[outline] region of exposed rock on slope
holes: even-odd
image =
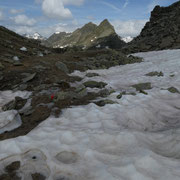
[[[49,38],[45,41],[45,45],[55,47],[77,46],[81,46],[87,48],[91,47],[95,48],[97,45],[97,48],[103,48],[107,46],[109,46],[113,48],[115,47],[113,41],[114,43],[114,38],[116,42],[115,43],[118,49],[125,45],[125,44],[121,39],[116,33],[113,26],[111,25],[107,19],[105,19],[105,20],[101,22],[99,26],[96,25],[92,23],[91,22],[85,25],[81,28],[79,28],[72,33],[67,33],[63,32],[58,34],[54,34]],[[109,42],[111,42],[111,45],[109,45]]]
[[[108,36],[96,39],[96,41],[92,43],[92,45],[87,49],[96,49],[100,48],[105,49],[103,48],[119,49],[124,46],[125,46],[125,42],[121,40],[121,38],[115,33],[116,34],[112,34]]]
[[[145,26],[142,30],[139,36],[136,37],[128,46],[131,52],[147,51],[152,50],[160,50],[165,49],[180,48],[180,1],[177,2],[167,7],[163,7],[157,6],[154,9],[151,13],[151,17],[149,22],[147,22]]]
[[[0,26],[0,61],[4,62],[13,63],[14,61],[18,62],[18,61],[27,57],[37,56],[40,52],[42,54],[46,54],[48,53],[48,49],[45,47],[40,45],[40,42],[35,40],[25,38],[25,37],[19,35],[14,32],[9,30],[2,26]]]
[[[60,41],[64,41],[65,38],[72,35],[70,34],[72,33],[61,32],[59,33],[55,33],[47,39],[48,40],[43,43],[47,46],[53,46],[51,45],[58,46],[56,44]]]

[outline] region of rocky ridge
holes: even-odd
[[[72,33],[68,33],[62,32],[57,34],[57,33],[54,34],[47,39],[44,43],[46,46],[57,47],[61,47],[61,48],[69,46],[80,46],[84,48],[92,48],[90,47],[96,48],[96,47],[101,49],[107,47],[115,49],[119,49],[126,44],[125,43],[125,42],[121,40],[121,39],[116,33],[113,26],[111,25],[107,19],[106,19],[100,23],[98,27],[97,25],[91,22],[85,25],[81,28],[79,28]]]
[[[173,49],[180,48],[180,1],[177,2],[167,7],[164,7],[156,6],[151,13],[151,16],[149,22],[147,22],[145,26],[142,30],[139,36],[138,36],[131,42],[128,45],[125,49],[129,52],[151,51],[154,50]]]

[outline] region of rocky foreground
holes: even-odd
[[[33,74],[27,76],[20,81],[27,85],[28,91],[23,90],[5,91],[0,91],[0,107],[4,110],[0,112],[1,127],[0,131],[1,135],[0,148],[0,179],[27,180],[57,180],[61,179],[74,180],[102,180],[106,179],[113,180],[135,179],[140,180],[179,180],[180,176],[179,169],[180,163],[179,159],[180,155],[179,131],[180,123],[180,93],[179,50],[167,50],[169,51],[152,52],[135,54],[143,58],[143,62],[112,67],[108,69],[100,68],[100,69],[84,71],[76,71],[63,77],[60,82],[46,83],[42,80],[43,84],[40,84],[41,77]],[[52,61],[55,70],[61,73],[60,66],[66,71],[71,71],[71,67],[60,61]],[[52,74],[47,71],[47,77]],[[60,76],[55,75],[61,79],[63,72]],[[67,76],[67,82],[63,81]],[[70,77],[75,80],[69,81]],[[39,85],[35,84],[38,80]]]
[[[106,180],[122,180],[126,179],[133,180],[180,180],[179,166],[180,146],[179,140],[180,130],[180,76],[179,71],[180,65],[179,60],[180,54],[179,50],[154,51],[146,53],[140,53],[128,56],[122,53],[166,49],[179,48],[179,1],[166,8],[157,6],[153,11],[151,18],[138,37],[121,50],[113,50],[108,47],[119,47],[120,39],[115,33],[113,28],[106,20],[98,26],[89,23],[92,28],[91,36],[82,34],[83,28],[75,31],[74,35],[66,37],[63,45],[66,45],[66,40],[71,41],[76,39],[81,47],[85,43],[89,48],[83,51],[82,47],[51,48],[43,46],[41,42],[25,38],[3,27],[0,27],[0,157],[0,180]],[[101,34],[106,26],[110,27],[101,38]],[[80,37],[85,40],[81,43]],[[94,31],[98,37],[94,36]],[[58,34],[60,39],[62,34]],[[54,41],[54,35],[51,40]],[[104,48],[100,50],[99,46]]]

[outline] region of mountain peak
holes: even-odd
[[[111,29],[113,32],[114,34],[115,32],[114,27],[112,26],[110,22],[106,19],[104,19],[99,25],[100,29],[101,28]]]
[[[90,22],[86,24],[81,28],[87,27],[90,28],[96,28],[97,26],[97,25],[91,22]]]
[[[99,25],[93,24],[95,23],[90,22],[86,24],[82,27],[77,29],[69,36],[64,36],[63,38],[56,35],[52,38],[52,37],[47,40],[53,47],[62,46],[71,46],[75,45],[80,46],[91,47],[92,45],[95,47],[99,45],[98,42],[103,47],[107,46],[106,45],[110,47],[114,47],[112,42],[116,42],[116,46],[118,44],[119,48],[124,43],[115,32],[114,28],[107,19],[104,19]]]
[[[102,25],[111,25],[109,21],[107,20],[109,19],[105,19],[99,24]]]

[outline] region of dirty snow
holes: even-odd
[[[3,112],[1,108],[6,104],[12,100],[14,100],[16,96],[18,96],[23,98],[27,98],[32,94],[29,92],[25,91],[23,92],[19,91],[15,92],[9,91],[0,91],[0,134],[4,133],[6,131],[10,131],[17,128],[17,127],[21,126],[22,122],[21,123],[21,118],[18,112],[19,111],[13,110]]]
[[[10,163],[17,160],[21,161],[22,166],[20,170],[24,179],[31,179],[30,173],[38,172],[46,176],[50,180],[54,179],[81,180],[170,180],[180,180],[180,94],[176,93],[171,93],[166,89],[173,86],[180,90],[180,50],[167,50],[157,52],[139,53],[135,55],[144,57],[144,62],[140,63],[114,67],[107,70],[87,71],[99,73],[100,76],[91,78],[85,77],[86,73],[76,72],[72,73],[86,78],[82,81],[92,80],[103,81],[108,82],[108,86],[114,88],[116,92],[107,98],[117,101],[117,104],[107,105],[103,107],[99,107],[92,103],[85,106],[81,106],[65,109],[59,118],[50,117],[29,133],[28,135],[0,142],[0,158],[6,158],[0,161],[0,172],[3,172],[3,168]],[[128,92],[135,92],[135,89],[131,87],[135,83],[151,82],[153,88],[147,91],[149,95],[140,94],[138,91],[136,96],[129,95],[125,95],[120,99],[116,99],[117,95],[124,90]],[[164,77],[149,77],[144,75],[153,71],[163,71]],[[0,107],[3,103],[2,94],[0,94]],[[5,101],[10,100],[8,95],[7,100],[4,98]]]
[[[18,56],[14,56],[13,59],[15,61],[19,61],[20,60]]]

